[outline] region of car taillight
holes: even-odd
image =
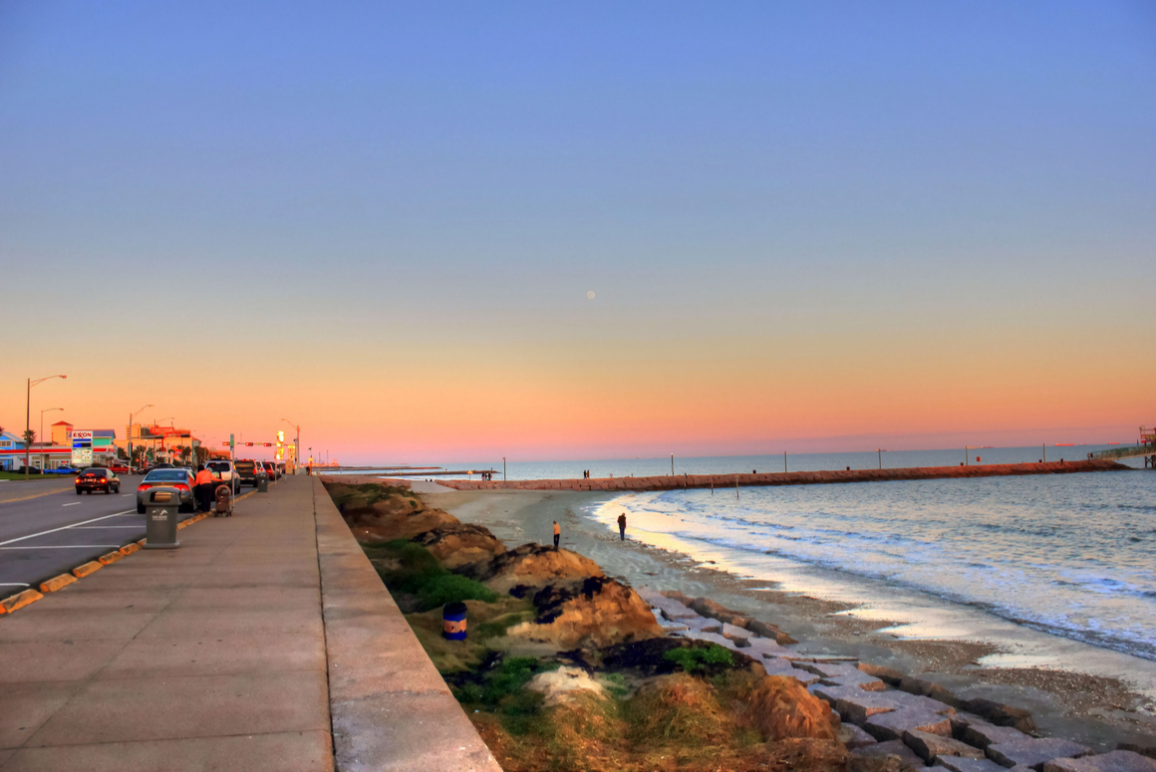
[[[80,477],[78,477],[75,482],[77,483],[75,484],[80,484],[82,480]]]
[[[138,492],[147,490],[154,486],[147,483],[143,483],[138,486]]]
[[[189,486],[183,483],[178,483],[173,486],[174,487],[182,492],[186,492],[190,490]]]

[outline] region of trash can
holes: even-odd
[[[261,493],[268,492],[268,482],[269,484],[268,476],[264,474],[258,476],[257,491]]]
[[[148,490],[146,500],[146,542],[143,549],[172,549],[180,546],[176,538],[180,504],[180,491],[172,487],[158,487]]]
[[[464,602],[452,602],[445,605],[443,609],[443,634],[446,639],[453,640],[465,640],[467,635],[467,608]]]

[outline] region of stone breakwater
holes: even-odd
[[[704,475],[670,475],[639,477],[619,477],[584,479],[510,480],[483,481],[479,480],[438,480],[439,484],[461,490],[561,490],[584,491],[649,491],[760,486],[799,485],[1011,476],[1135,470],[1114,461],[1097,459],[1040,463],[1001,464],[949,467],[929,467],[792,472],[744,473]]]
[[[1002,772],[1007,769],[1024,772],[1156,772],[1156,748],[1122,744],[1112,751],[1097,755],[1088,747],[1063,738],[1039,736],[1029,711],[980,698],[964,700],[937,684],[849,657],[815,657],[798,654],[788,647],[794,642],[775,627],[749,619],[705,598],[692,599],[680,593],[642,588],[638,593],[651,607],[667,635],[720,645],[759,662],[767,675],[795,678],[813,695],[826,702],[839,717],[838,739],[851,754],[846,769],[850,772],[913,772],[927,768],[952,772]]]

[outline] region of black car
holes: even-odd
[[[238,484],[241,485],[248,484],[256,488],[258,482],[258,477],[263,471],[257,461],[240,459],[234,462],[234,466],[237,474]]]
[[[90,493],[96,490],[103,490],[106,494],[119,493],[120,487],[120,480],[114,472],[106,468],[93,467],[86,469],[77,476],[75,483],[76,494]]]

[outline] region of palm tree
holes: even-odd
[[[26,453],[25,464],[26,479],[28,479],[30,475],[30,470],[29,451],[31,446],[35,440],[35,432],[30,429],[26,429],[23,435],[23,442]]]

